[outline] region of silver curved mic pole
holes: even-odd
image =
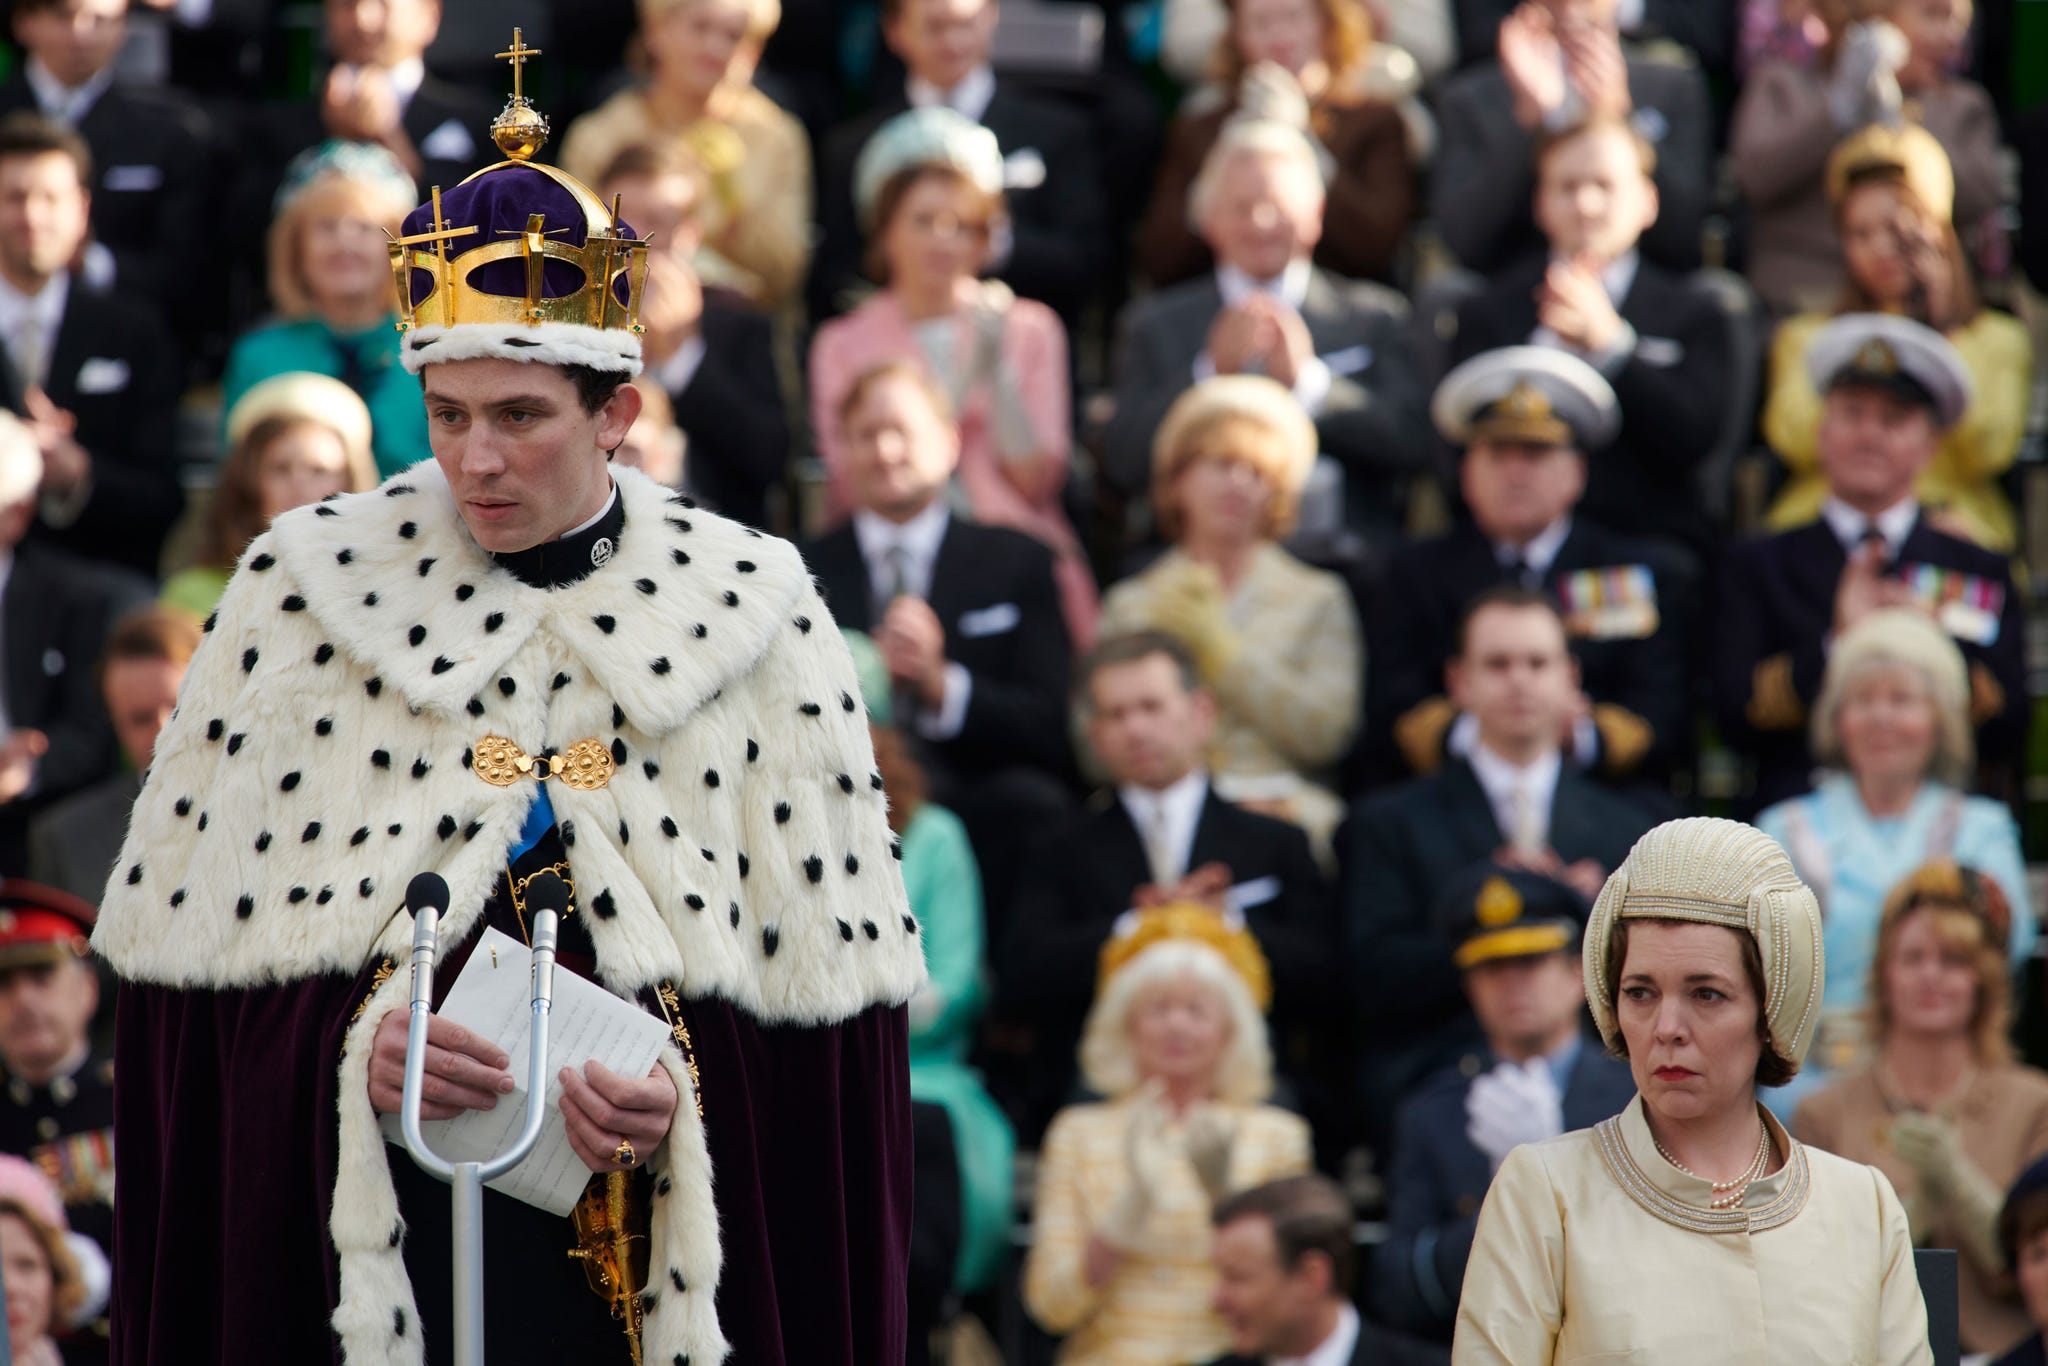
[[[484,1184],[508,1172],[531,1152],[542,1130],[548,1071],[547,1038],[559,918],[551,898],[532,897],[532,989],[529,1072],[524,1125],[510,1149],[487,1161],[448,1162],[430,1149],[421,1129],[422,1087],[440,915],[447,907],[449,892],[438,875],[421,873],[408,888],[407,901],[415,917],[411,999],[401,1117],[404,1144],[417,1166],[452,1187],[453,1325],[453,1366],[484,1366],[482,1198]]]

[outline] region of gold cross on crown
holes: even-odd
[[[523,102],[523,66],[528,59],[542,54],[541,50],[528,48],[523,45],[522,28],[515,27],[513,44],[509,50],[494,55],[499,59],[508,60],[512,66],[514,77],[514,100]]]

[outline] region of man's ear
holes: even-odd
[[[644,399],[639,389],[629,381],[619,385],[599,411],[598,446],[609,454],[622,443],[643,409]]]

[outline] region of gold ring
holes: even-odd
[[[629,1140],[622,1139],[613,1155],[614,1159],[620,1166],[629,1168],[636,1164],[637,1155],[633,1146]]]

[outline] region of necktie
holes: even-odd
[[[1547,846],[1547,814],[1543,810],[1524,781],[1516,786],[1511,795],[1510,829],[1508,833],[1511,847],[1517,852],[1532,855],[1541,853]]]
[[[1508,581],[1525,588],[1533,586],[1535,576],[1532,566],[1517,553],[1510,556],[1503,566],[1503,572]]]
[[[1889,543],[1881,530],[1874,524],[1867,524],[1857,541],[1858,554],[1870,554],[1868,547],[1875,545],[1877,549],[1877,562],[1880,572],[1889,572],[1891,565],[1891,557]]]
[[[1167,886],[1179,881],[1184,874],[1179,851],[1173,847],[1164,801],[1155,795],[1146,802],[1143,837],[1148,861],[1155,885]]]
[[[43,327],[40,319],[31,314],[24,318],[16,330],[10,348],[10,355],[24,388],[42,388],[46,377],[47,359]]]

